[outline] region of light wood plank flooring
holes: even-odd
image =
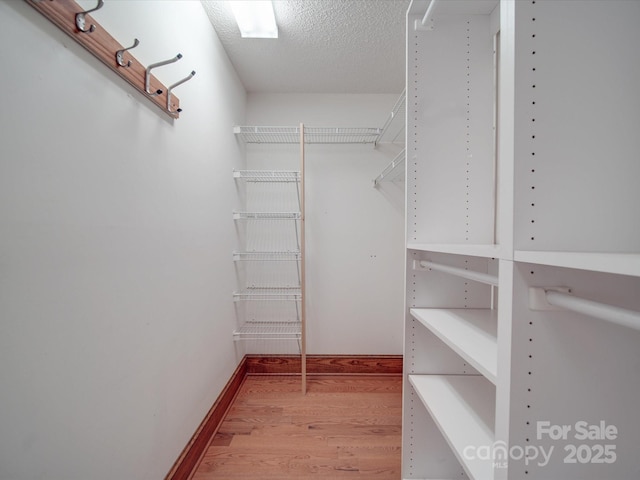
[[[327,375],[307,377],[307,395],[302,395],[299,376],[264,376],[252,375],[246,377],[239,393],[193,475],[193,480],[252,479],[337,479],[348,478],[400,480],[401,448],[401,375],[373,376]]]

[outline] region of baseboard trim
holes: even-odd
[[[246,355],[242,360],[183,451],[164,480],[189,480],[195,471],[239,390],[246,375],[269,375],[300,374],[300,356],[292,355]],[[365,375],[369,374],[382,375],[401,375],[403,370],[403,356],[396,355],[306,355],[307,373],[311,375],[327,374],[336,375]]]
[[[356,375],[369,374],[390,374],[394,375],[402,374],[403,364],[402,356],[390,355],[306,355],[307,375],[322,374],[329,374],[333,375],[342,374]],[[246,357],[247,363],[247,374],[299,374],[301,368],[300,357],[294,355],[290,356],[276,355],[249,355]]]
[[[236,369],[220,394],[184,449],[165,478],[165,480],[188,480],[199,463],[201,458],[206,451],[209,444],[218,429],[228,410],[238,392],[247,373],[247,358],[244,357]]]

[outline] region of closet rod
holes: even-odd
[[[498,286],[498,277],[490,274],[478,272],[436,263],[429,261],[421,260],[423,261],[414,261],[414,269],[430,269],[450,274],[471,280],[495,286]]]
[[[545,289],[545,295],[549,304],[558,307],[578,313],[623,326],[638,330],[640,330],[640,312],[635,311],[590,300],[565,293],[549,289]]]

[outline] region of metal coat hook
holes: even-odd
[[[116,61],[119,66],[127,68],[131,66],[131,61],[129,60],[126,64],[124,61],[124,52],[128,50],[132,49],[138,46],[139,45],[139,41],[136,37],[136,39],[134,39],[134,44],[130,47],[119,50],[116,53]]]
[[[183,110],[179,107],[175,112],[171,110],[171,91],[176,87],[186,82],[192,78],[196,74],[195,70],[190,73],[190,75],[180,80],[172,85],[168,87],[167,96],[167,111],[172,114],[179,113]]]
[[[154,96],[162,94],[162,90],[160,88],[154,92],[149,91],[150,84],[151,70],[154,68],[176,62],[183,57],[179,52],[174,58],[164,61],[155,63],[148,66],[145,72],[145,92],[150,96]]]
[[[85,27],[85,15],[92,12],[99,10],[104,4],[103,0],[98,0],[98,4],[95,8],[85,11],[77,13],[75,17],[76,28],[81,32],[86,33],[90,33],[94,31],[96,27],[92,24],[87,30]]]

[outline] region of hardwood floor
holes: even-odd
[[[192,480],[253,479],[333,479],[350,478],[399,480],[400,474],[402,375],[321,375],[308,377],[307,395],[300,394],[300,378],[295,376],[249,375],[245,379],[239,393],[193,475]]]

